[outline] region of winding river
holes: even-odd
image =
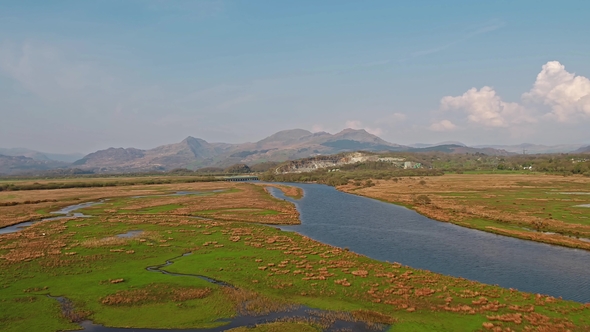
[[[269,186],[270,192],[276,197],[295,203],[301,215],[301,225],[280,227],[284,230],[297,232],[321,242],[340,247],[346,247],[353,251],[381,261],[398,262],[412,267],[482,282],[533,293],[539,293],[581,302],[590,302],[590,252],[584,250],[567,248],[492,234],[430,219],[404,207],[342,192],[325,185],[296,183],[291,185],[302,188],[306,193],[300,201],[288,198],[278,189]],[[97,204],[90,202],[71,206],[55,212],[59,216],[42,220],[88,216],[74,212],[79,209]],[[0,229],[0,234],[15,232],[36,222],[28,222]]]
[[[584,250],[567,248],[492,234],[430,219],[404,207],[367,198],[344,193],[325,185],[296,183],[292,185],[302,188],[306,193],[300,201],[291,199],[275,188],[269,188],[273,196],[294,202],[301,215],[301,225],[280,227],[284,230],[294,231],[321,242],[340,247],[346,247],[353,251],[378,260],[402,263],[412,267],[482,282],[533,293],[539,293],[581,302],[590,302],[590,252]]]

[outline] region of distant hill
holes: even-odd
[[[430,144],[418,143],[409,145],[410,147],[417,148],[426,148],[439,146],[446,145],[454,145],[466,147],[467,145],[461,142],[455,141],[444,141],[446,142],[442,142],[434,144]]]
[[[555,145],[551,146],[535,144],[527,143],[517,145],[479,145],[473,147],[480,148],[488,148],[501,149],[505,150],[509,152],[518,153],[537,154],[560,153],[567,153],[572,152],[584,146],[580,144],[569,144]]]
[[[491,148],[477,148],[458,145],[448,144],[450,145],[441,145],[422,148],[412,148],[407,150],[407,152],[440,152],[454,154],[464,154],[468,153],[473,154],[478,153],[487,155],[498,156],[506,156],[516,154],[504,150]]]
[[[80,153],[64,154],[60,154],[41,152],[24,148],[0,148],[0,154],[7,156],[22,156],[31,158],[36,160],[43,161],[48,161],[50,160],[70,163],[75,161],[83,157],[84,155]]]
[[[590,145],[588,146],[582,147],[572,152],[575,153],[590,153]]]
[[[37,160],[29,157],[19,156],[12,156],[0,155],[0,174],[4,174],[9,175],[27,172],[44,171],[55,169],[61,167],[65,167],[70,164],[62,162],[49,160]]]
[[[189,137],[179,143],[164,145],[153,149],[145,150],[130,148],[111,148],[92,153],[73,163],[72,167],[103,172],[153,171],[168,170],[178,168],[227,167],[237,164],[246,164],[251,165],[264,162],[279,162],[311,156],[358,150],[375,151],[402,151],[409,148],[400,145],[387,142],[378,137],[363,130],[346,129],[334,135],[325,132],[315,133],[300,129],[292,129],[278,132],[257,142],[240,144],[210,143],[199,138]]]

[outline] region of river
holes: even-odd
[[[277,188],[269,188],[272,194],[295,203],[301,215],[301,225],[280,227],[284,230],[294,231],[321,242],[340,247],[346,247],[355,252],[382,261],[398,262],[412,267],[482,282],[533,293],[540,293],[585,303],[590,301],[590,252],[507,237],[432,220],[404,207],[342,192],[326,185],[289,183],[303,189],[306,195],[298,201],[286,197]]]
[[[590,251],[562,247],[492,234],[430,219],[404,207],[342,192],[326,185],[289,183],[305,190],[305,196],[298,201],[287,197],[277,188],[268,187],[274,196],[295,203],[301,216],[301,225],[280,227],[284,230],[297,232],[321,242],[351,250],[357,253],[382,261],[398,262],[414,268],[424,269],[439,273],[533,293],[545,294],[585,303],[590,302]],[[23,223],[0,229],[0,234],[15,232],[40,221],[76,217],[89,217],[74,211],[100,203],[90,202],[67,207],[53,213],[61,216]],[[180,192],[175,195],[188,193]]]

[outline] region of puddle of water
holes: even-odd
[[[577,205],[573,207],[579,207],[590,208],[590,204],[583,204],[581,205]]]
[[[570,195],[590,195],[590,192],[557,192],[557,194]],[[550,194],[556,193],[554,192],[547,192]]]
[[[524,227],[521,228],[528,231],[529,231],[538,233],[546,235],[554,235],[559,233],[552,232],[548,232],[540,231]],[[586,242],[590,242],[590,238],[579,237],[571,236],[572,235],[558,234],[572,239],[575,239]]]
[[[116,237],[121,238],[129,238],[134,237],[143,233],[143,230],[130,230],[128,232],[116,235]]]

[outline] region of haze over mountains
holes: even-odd
[[[100,173],[163,171],[178,168],[196,169],[206,167],[226,167],[239,163],[251,165],[269,161],[279,162],[319,155],[325,155],[348,151],[356,151],[360,150],[378,152],[384,151],[405,152],[424,152],[435,151],[447,153],[483,153],[489,155],[506,155],[521,153],[523,149],[530,153],[571,152],[575,150],[579,153],[590,152],[590,147],[583,148],[579,145],[563,145],[551,147],[531,144],[525,144],[510,146],[485,146],[469,147],[459,142],[444,142],[437,144],[416,144],[412,146],[405,146],[388,142],[364,130],[347,129],[335,134],[324,132],[313,133],[303,129],[292,129],[278,132],[257,142],[237,144],[219,143],[211,143],[199,138],[189,137],[178,143],[164,145],[151,149],[145,150],[133,148],[110,148],[94,152],[85,156],[48,154],[26,149],[0,149],[0,173],[7,174],[58,169],[74,169]]]

